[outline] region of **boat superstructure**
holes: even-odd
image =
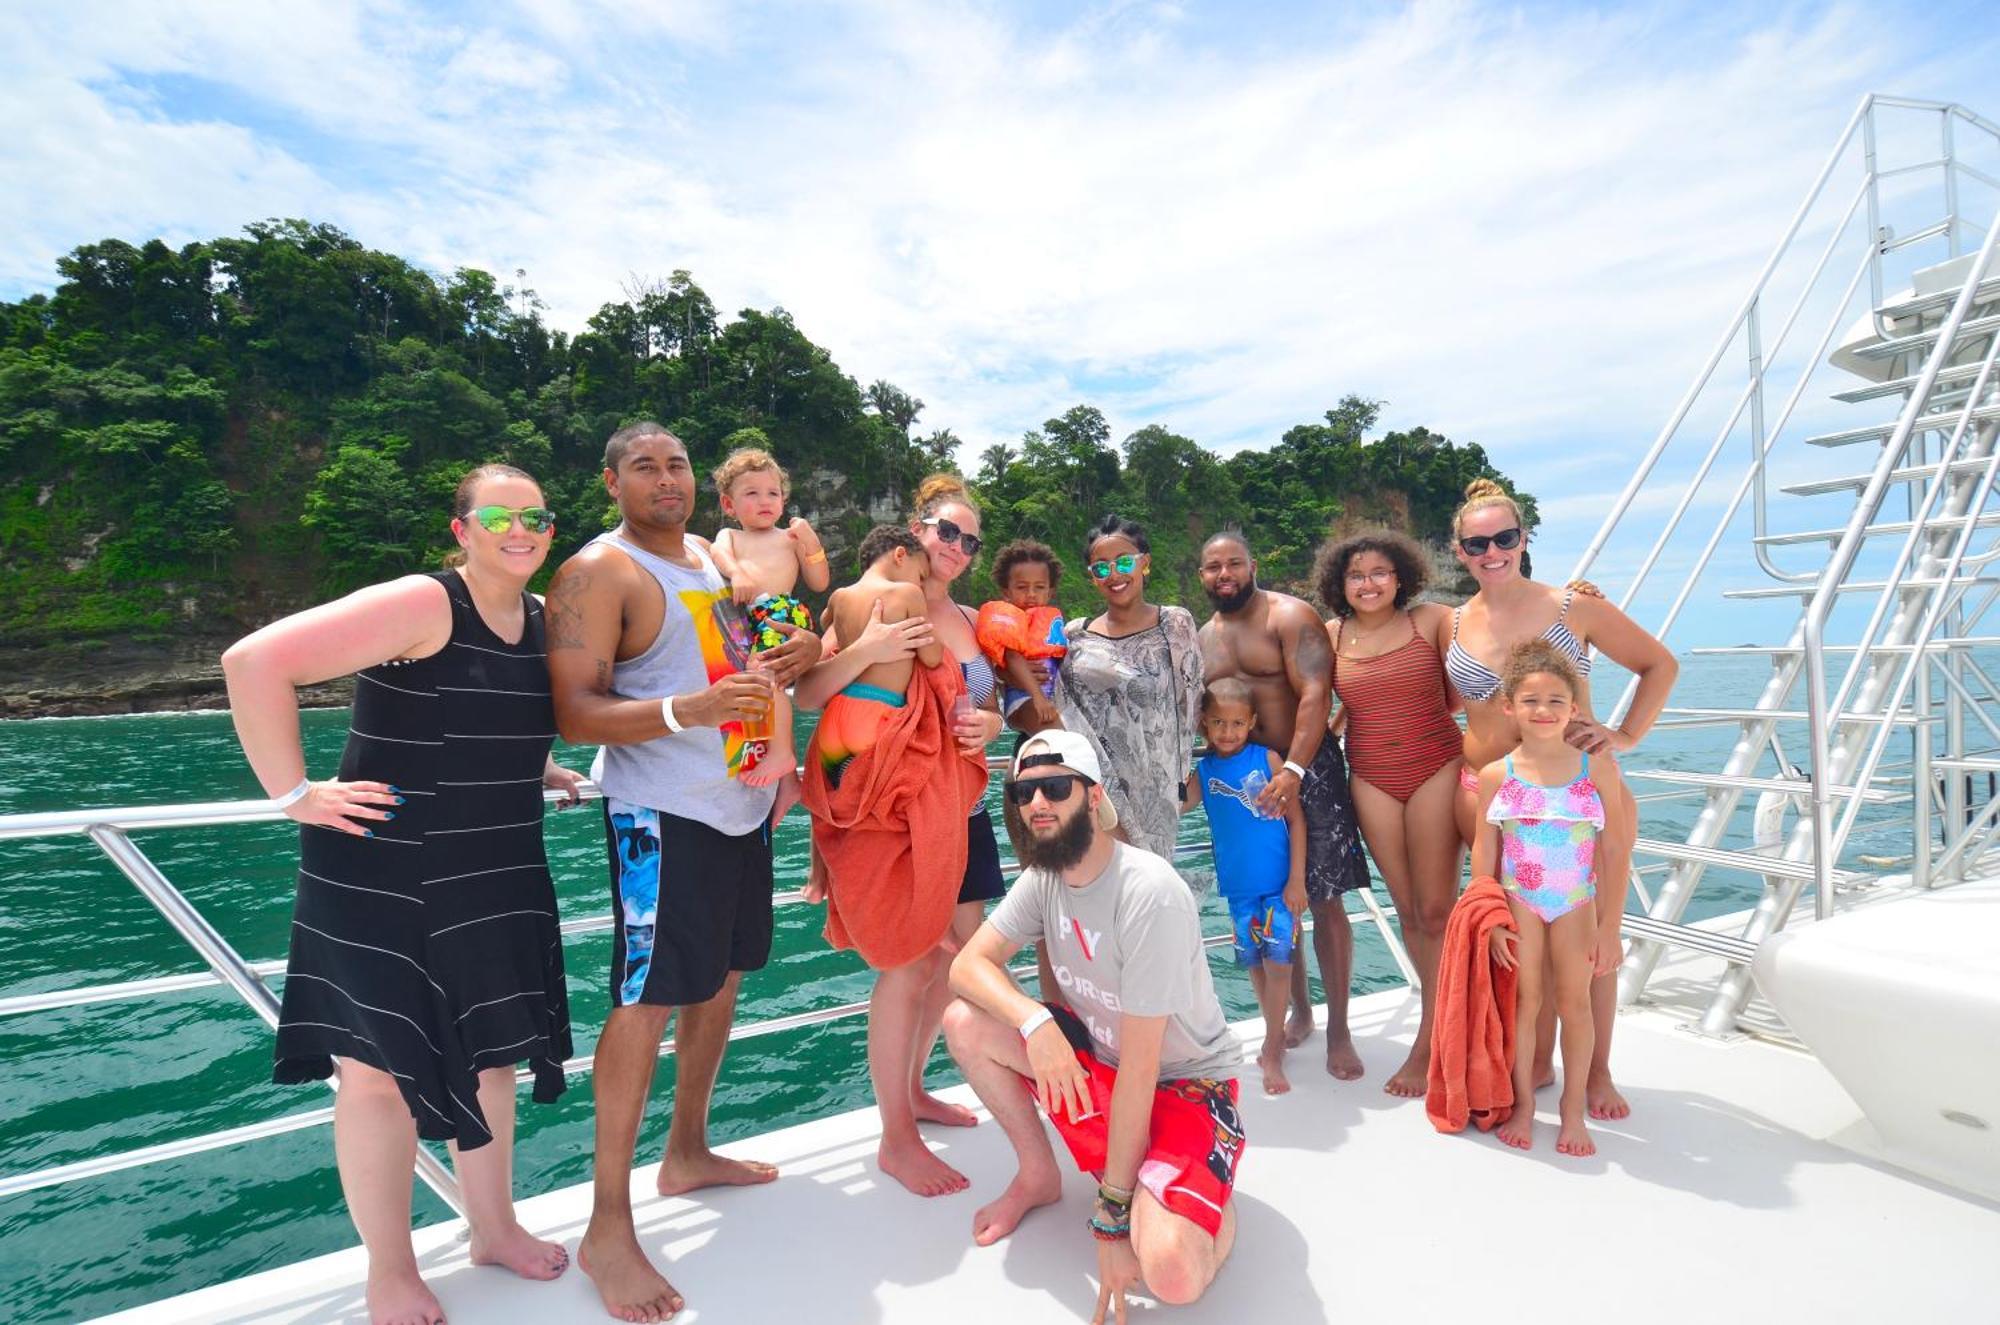
[[[1782,936],[1868,921],[1871,909],[1942,889],[1992,908],[2000,798],[2000,704],[1979,629],[1998,597],[2000,321],[2000,127],[1958,106],[1866,97],[1744,303],[1579,562],[1665,638],[1716,603],[1797,600],[1797,622],[1783,643],[1692,652],[1767,656],[1771,676],[1751,706],[1670,709],[1664,722],[1736,733],[1714,768],[1632,767],[1663,796],[1699,803],[1686,834],[1641,839],[1616,1062],[1635,1117],[1599,1126],[1600,1155],[1584,1163],[1433,1134],[1418,1105],[1391,1101],[1374,1086],[1414,1032],[1417,1000],[1409,988],[1358,1000],[1353,1014],[1372,1078],[1355,1087],[1300,1070],[1294,1096],[1247,1100],[1240,1248],[1215,1294],[1176,1319],[1220,1322],[1280,1311],[1309,1321],[1476,1309],[1487,1319],[1570,1319],[1581,1314],[1496,1294],[1521,1265],[1521,1242],[1466,1233],[1487,1209],[1519,1229],[1673,1228],[1694,1274],[1664,1274],[1640,1237],[1607,1246],[1560,1289],[1631,1322],[1818,1307],[1828,1320],[1898,1312],[1920,1319],[1978,1319],[2000,1287],[1988,1250],[2000,1236],[2000,1204],[1895,1169],[1852,1098],[1755,991],[1752,972],[1781,984]],[[970,1211],[1006,1182],[1007,1149],[990,1125],[938,1140],[974,1181],[973,1197],[924,1203],[873,1172],[873,1113],[847,1113],[793,1127],[736,1147],[784,1164],[777,1188],[640,1204],[641,1235],[705,1320],[1083,1320],[1094,1297],[1080,1193],[997,1248],[969,1247]],[[0,1018],[220,985],[273,1025],[282,961],[244,959],[130,836],[138,830],[277,819],[267,801],[0,816],[0,838],[85,834],[204,961],[203,972],[0,998]],[[139,1308],[131,1319],[320,1320],[348,1318],[360,1305],[362,1261],[354,1250]],[[469,1266],[449,1222],[419,1234],[426,1265],[454,1319],[602,1319],[587,1282],[529,1285]],[[0,1200],[326,1123],[327,1108],[0,1178]],[[588,1208],[588,1187],[541,1194],[521,1207],[531,1228],[574,1240]],[[738,1026],[735,1039],[787,1034],[866,1010],[853,1002]],[[420,1149],[419,1176],[454,1211],[463,1211],[450,1170]],[[1352,903],[1411,975],[1389,915],[1364,895]],[[1717,877],[1750,878],[1719,917],[1695,903]],[[1944,984],[1963,992],[1993,981],[1991,957]],[[607,931],[608,915],[566,920],[567,937]],[[1958,1110],[1975,1120],[2000,1125],[1999,1099]],[[1868,457],[1824,473],[1800,457]],[[1834,419],[1826,396],[1873,413]],[[1866,1238],[1866,1255],[1843,1258],[1846,1240]]]

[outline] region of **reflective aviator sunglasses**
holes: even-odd
[[[538,506],[511,508],[500,505],[484,505],[471,510],[467,516],[489,532],[497,535],[507,533],[517,517],[526,531],[537,535],[549,533],[555,527],[555,514],[547,508]]]
[[[1518,526],[1501,530],[1490,536],[1467,536],[1459,539],[1459,546],[1469,557],[1479,557],[1487,552],[1489,545],[1508,552],[1519,546],[1523,540],[1523,531]]]
[[[921,522],[934,528],[940,541],[948,545],[957,545],[968,558],[976,558],[983,545],[981,538],[964,530],[954,521],[941,517],[927,517]]]

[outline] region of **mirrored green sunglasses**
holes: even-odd
[[[555,515],[548,508],[537,506],[510,508],[499,505],[488,505],[475,508],[468,516],[491,534],[503,534],[509,531],[515,519],[519,519],[524,529],[533,534],[546,534],[555,527]]]
[[[1101,559],[1090,563],[1087,570],[1098,580],[1108,579],[1113,572],[1114,565],[1117,573],[1127,575],[1134,573],[1138,565],[1139,556],[1134,554],[1122,554],[1116,558],[1115,562]]]

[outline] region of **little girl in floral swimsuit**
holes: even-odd
[[[1526,1150],[1532,1146],[1536,1020],[1543,997],[1552,996],[1561,1022],[1562,1083],[1558,1153],[1581,1156],[1595,1153],[1586,1125],[1586,1081],[1594,1040],[1589,1001],[1591,980],[1617,966],[1618,944],[1599,944],[1595,912],[1597,839],[1605,824],[1604,802],[1619,791],[1621,774],[1612,758],[1596,760],[1565,743],[1564,732],[1575,710],[1579,679],[1575,665],[1547,640],[1533,639],[1515,647],[1502,671],[1503,710],[1519,725],[1520,745],[1509,755],[1479,772],[1479,823],[1472,854],[1472,875],[1495,877],[1507,895],[1515,929],[1495,929],[1492,955],[1500,965],[1519,968],[1513,1072],[1515,1108],[1496,1133],[1504,1143]]]

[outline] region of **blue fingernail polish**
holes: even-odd
[[[406,798],[400,795],[399,795],[394,798],[394,803],[400,805],[405,803]]]
[[[383,813],[385,820],[394,820],[396,816],[393,811]]]
[[[371,838],[375,836],[374,830],[364,830],[364,836]]]
[[[398,793],[400,789],[392,784],[388,789],[392,793]]]

